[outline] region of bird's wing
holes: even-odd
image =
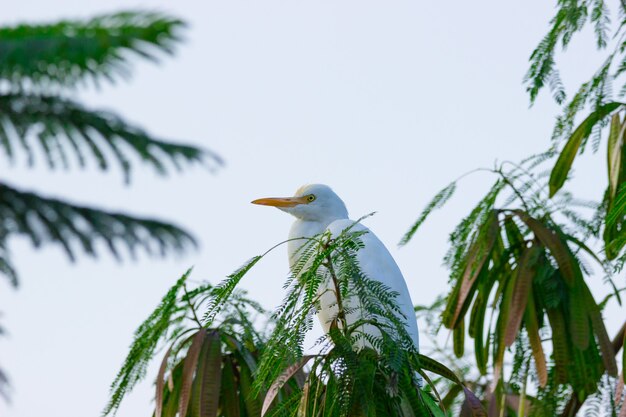
[[[398,293],[396,300],[400,309],[406,318],[407,331],[413,340],[416,348],[419,348],[419,337],[417,323],[415,316],[414,307],[404,278],[397,264],[383,243],[378,239],[376,235],[363,225],[347,219],[333,221],[327,229],[334,238],[339,235],[349,227],[351,232],[367,232],[359,237],[365,247],[358,251],[357,257],[361,270],[368,278],[382,282],[392,290]]]

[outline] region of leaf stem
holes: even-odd
[[[327,254],[327,262],[324,263],[324,265],[328,270],[331,276],[335,292],[337,303],[338,311],[337,315],[337,319],[341,321],[343,331],[346,332],[348,331],[347,323],[345,317],[345,313],[343,305],[341,293],[338,279],[334,268],[332,262],[331,254]]]
[[[194,321],[197,323],[200,328],[203,328],[203,326],[196,314],[195,309],[192,304],[191,304],[189,295],[187,289],[186,284],[183,284],[183,289],[185,293],[185,299],[192,313]]]

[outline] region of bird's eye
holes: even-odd
[[[312,194],[310,196],[309,194],[306,198],[309,203],[314,201],[316,198],[316,196]]]

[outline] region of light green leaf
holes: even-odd
[[[572,164],[579,149],[584,140],[590,135],[594,127],[599,122],[611,113],[622,106],[624,103],[615,102],[611,102],[600,106],[585,119],[574,131],[568,140],[559,157],[551,173],[549,182],[550,188],[550,197],[552,197],[563,185],[571,168]]]
[[[609,207],[617,191],[621,165],[622,147],[623,146],[626,123],[622,125],[619,113],[615,113],[612,117],[608,141],[607,154],[607,161],[609,184]]]

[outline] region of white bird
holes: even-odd
[[[308,238],[329,231],[332,237],[336,237],[343,231],[352,226],[351,231],[358,232],[366,232],[360,238],[364,247],[357,252],[357,257],[361,271],[370,279],[380,281],[398,294],[395,300],[404,317],[398,316],[404,323],[417,351],[419,344],[419,334],[412,301],[404,278],[398,266],[384,244],[366,227],[349,219],[345,204],[331,188],[325,185],[314,184],[304,186],[297,190],[294,197],[274,198],[263,198],[252,201],[253,204],[272,206],[297,217],[289,232],[289,239],[295,239],[288,242],[289,263],[291,268],[297,263],[300,247],[307,242],[300,237]],[[320,285],[318,316],[324,331],[328,332],[332,321],[337,317],[338,310],[334,287],[329,281]],[[352,298],[343,301],[347,311],[346,320],[348,326],[361,318],[356,300]],[[379,329],[372,325],[363,325],[358,329],[375,337],[380,335]],[[362,338],[357,347],[370,346]]]

